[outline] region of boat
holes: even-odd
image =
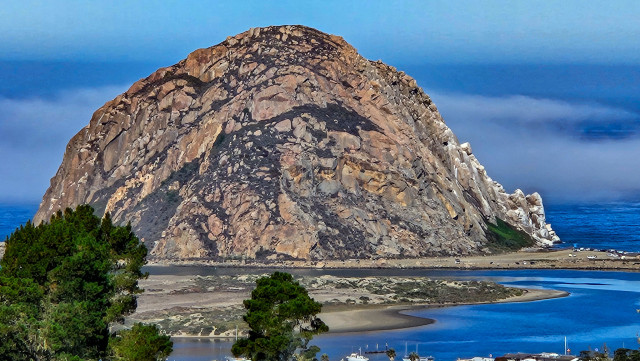
[[[424,357],[425,356],[419,356],[418,352],[418,344],[416,344],[416,350],[415,354],[417,354],[418,356],[418,360],[421,361],[433,361],[436,359],[432,356],[428,356]],[[407,352],[407,344],[405,341],[405,355],[402,359],[402,361],[411,361],[410,358],[409,354]]]
[[[346,357],[346,361],[368,361],[369,359],[369,358],[363,355],[356,353],[352,353],[352,354]]]
[[[405,342],[405,355],[402,359],[402,361],[410,361],[409,357],[408,350],[407,342]]]
[[[228,361],[250,361],[252,360],[242,357],[227,356],[226,359]],[[235,339],[237,343],[238,340],[238,327],[236,324],[235,335]]]
[[[362,355],[361,348],[359,349],[360,353],[353,353],[350,355],[346,357],[346,361],[369,361],[369,358],[365,356]]]
[[[365,351],[364,354],[383,354],[387,352],[388,350],[388,344],[386,345],[384,350],[379,350],[378,344],[376,344],[376,350],[369,351]]]
[[[432,356],[419,356],[418,360],[421,361],[435,361],[435,358]],[[404,356],[402,360],[405,361],[410,361],[410,357],[407,355],[408,356]]]

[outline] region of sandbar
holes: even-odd
[[[406,311],[437,307],[447,307],[463,305],[464,304],[442,304],[438,305],[428,304],[417,305],[413,304],[401,305],[356,305],[326,306],[320,317],[330,327],[330,333],[367,332],[401,329],[428,325],[438,321],[432,319],[419,317],[403,313]],[[525,292],[521,295],[489,303],[529,302],[569,296],[569,292],[543,289],[524,289]]]
[[[146,291],[139,296],[137,312],[132,316],[132,320],[147,322],[165,322],[172,328],[171,335],[178,336],[219,337],[233,337],[235,333],[235,318],[239,319],[244,311],[241,305],[244,299],[249,298],[254,284],[247,279],[241,281],[230,278],[222,279],[222,285],[218,280],[205,277],[188,275],[151,275],[148,279],[141,281],[141,285]],[[309,288],[309,293],[315,300],[324,304],[320,318],[328,324],[331,333],[356,332],[367,332],[407,328],[427,325],[437,321],[411,315],[409,311],[426,308],[445,307],[469,304],[512,302],[528,302],[566,296],[567,292],[543,289],[523,289],[523,294],[492,302],[443,303],[389,302],[390,298],[383,298],[366,287],[322,287],[320,282]],[[216,332],[203,331],[211,320],[218,320],[221,330]],[[185,330],[181,324],[196,324],[199,328]],[[325,276],[321,276],[316,281],[322,281]],[[384,282],[394,282],[387,278]],[[332,284],[330,280],[323,280]]]

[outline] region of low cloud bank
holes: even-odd
[[[510,191],[520,188],[527,192],[539,191],[547,202],[581,202],[635,199],[640,195],[640,139],[633,128],[612,137],[584,138],[584,128],[597,124],[603,128],[621,129],[616,125],[637,123],[640,116],[627,110],[596,104],[574,103],[550,99],[540,99],[523,96],[495,97],[440,93],[433,91],[429,93],[445,119],[461,142],[470,141],[474,152],[491,177],[501,183]]]
[[[437,106],[444,107],[449,111],[455,109],[455,116],[465,116],[508,126],[518,125],[523,126],[545,126],[551,124],[557,124],[570,125],[579,124],[586,121],[596,123],[608,123],[614,121],[626,121],[637,119],[638,115],[625,109],[615,108],[593,103],[573,103],[556,99],[536,98],[519,95],[515,95],[503,97],[492,97],[462,94],[441,94],[437,93],[431,95],[435,98]]]
[[[572,202],[629,199],[640,196],[640,138],[632,128],[620,137],[585,138],[582,132],[585,125],[600,124],[605,130],[612,125],[640,123],[638,114],[622,109],[596,104],[575,103],[521,96],[491,97],[428,91],[448,124],[462,142],[469,141],[478,159],[485,165],[490,176],[501,183],[510,191],[520,188],[527,192],[539,191],[547,202]],[[61,162],[65,147],[70,138],[88,124],[92,113],[106,102],[125,90],[125,86],[109,86],[92,89],[65,90],[52,98],[9,99],[0,98],[0,184],[0,202],[37,202],[44,193]]]
[[[18,99],[0,98],[0,159],[4,160],[0,164],[0,202],[38,202],[49,185],[49,180],[56,172],[62,160],[66,145],[73,135],[89,123],[92,113],[106,102],[127,89],[123,86],[110,86],[92,89],[64,90],[51,99],[36,98]]]

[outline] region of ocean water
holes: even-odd
[[[613,248],[626,251],[640,251],[640,203],[634,202],[623,203],[618,202],[614,203],[582,204],[555,204],[545,206],[547,220],[564,242],[557,247],[570,247],[575,244],[581,247],[589,247],[601,249]],[[33,217],[38,208],[38,204],[8,205],[0,205],[0,240],[3,240],[18,227]]]
[[[9,205],[5,204],[0,204],[0,241],[4,241],[16,228],[33,218],[38,208],[38,204],[18,204],[20,205],[13,204]]]
[[[616,202],[614,203],[553,205],[545,206],[546,218],[563,242],[559,247],[569,247],[575,245],[582,247],[589,247],[601,249],[607,249],[612,248],[625,251],[640,252],[640,203],[634,202]]]

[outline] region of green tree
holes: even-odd
[[[387,350],[386,349],[386,354],[388,358],[392,361],[395,359],[396,355],[396,351],[392,348],[391,348]]]
[[[614,351],[614,356],[613,361],[629,361],[629,354],[631,350],[626,348],[619,348]]]
[[[156,325],[144,325],[141,323],[136,323],[131,330],[126,330],[122,331],[115,337],[110,340],[110,349],[112,353],[111,359],[115,361],[151,361],[164,360],[168,357],[172,350],[172,343],[169,336],[159,334],[159,331]]]
[[[419,361],[419,355],[415,352],[411,352],[409,355],[409,360],[412,361]]]
[[[320,313],[322,305],[310,298],[306,289],[293,279],[289,273],[275,272],[271,276],[259,278],[256,283],[256,288],[252,291],[251,298],[242,302],[247,311],[243,318],[250,328],[248,337],[240,339],[232,346],[232,352],[236,357],[241,356],[247,357],[254,361],[288,361],[294,358],[312,360],[320,349],[316,346],[308,345],[313,336],[328,331],[328,326],[316,315]]]
[[[102,220],[94,215],[91,206],[81,205],[75,211],[70,209],[55,214],[49,221],[36,226],[29,222],[12,233],[6,240],[5,254],[0,262],[0,354],[0,360],[87,360],[108,359],[109,340],[116,336],[109,332],[110,325],[123,321],[125,316],[136,310],[138,294],[143,291],[138,287],[138,280],[147,276],[140,271],[145,262],[147,250],[133,233],[130,225],[123,227],[114,226],[108,214]]]
[[[614,354],[613,361],[640,361],[640,351],[638,350],[629,349],[625,348],[619,348],[614,351]]]
[[[329,356],[325,353],[321,355],[321,361],[329,361]]]
[[[580,351],[579,355],[579,359],[582,361],[610,361],[609,357],[605,354],[600,352],[590,351]]]

